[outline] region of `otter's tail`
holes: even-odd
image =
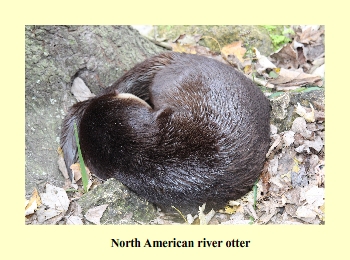
[[[60,138],[60,143],[63,153],[66,166],[69,173],[71,181],[73,177],[70,167],[73,164],[77,161],[78,154],[77,151],[77,146],[74,131],[74,122],[77,126],[78,133],[79,131],[79,127],[81,119],[87,107],[90,103],[92,99],[77,103],[70,108],[67,115],[66,115],[62,125],[61,133]]]

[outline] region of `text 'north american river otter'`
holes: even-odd
[[[202,240],[197,241],[189,240],[178,240],[174,237],[173,240],[154,240],[146,239],[143,243],[137,238],[129,240],[111,239],[111,247],[125,248],[132,247],[190,247],[208,248],[227,247],[249,247],[251,240],[244,240],[234,239],[225,241],[221,240],[209,240],[205,238]]]

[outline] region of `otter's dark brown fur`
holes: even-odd
[[[114,177],[141,196],[162,207],[174,206],[185,211],[196,211],[200,205],[207,201],[207,207],[221,208],[228,200],[239,198],[250,190],[261,172],[269,145],[269,123],[270,107],[269,102],[258,88],[242,74],[231,67],[209,58],[193,55],[168,52],[151,58],[137,65],[129,71],[114,84],[96,97],[76,104],[71,108],[64,121],[61,136],[61,143],[67,167],[77,160],[77,151],[74,137],[73,122],[77,123],[82,153],[86,164],[92,172],[103,179]],[[129,93],[136,96],[126,95],[121,93]]]

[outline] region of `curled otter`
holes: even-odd
[[[162,208],[172,206],[184,211],[192,212],[198,210],[198,206],[207,203],[207,208],[217,209],[225,205],[228,200],[238,199],[250,190],[261,173],[269,145],[269,128],[270,105],[268,100],[253,82],[231,67],[215,60],[196,55],[168,52],[153,57],[135,66],[110,87],[95,97],[72,106],[64,119],[61,135],[61,143],[67,168],[77,160],[77,147],[75,141],[73,124],[77,124],[82,154],[87,167],[96,175],[103,179],[113,177],[119,180],[135,193]]]

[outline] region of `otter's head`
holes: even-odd
[[[91,170],[99,172],[107,177],[111,177],[115,173],[115,169],[122,169],[128,165],[132,165],[131,160],[135,160],[136,156],[152,144],[152,122],[153,115],[151,106],[141,99],[131,94],[115,92],[115,93],[101,96],[90,101],[81,119],[79,127],[79,136],[81,148],[85,162]]]

